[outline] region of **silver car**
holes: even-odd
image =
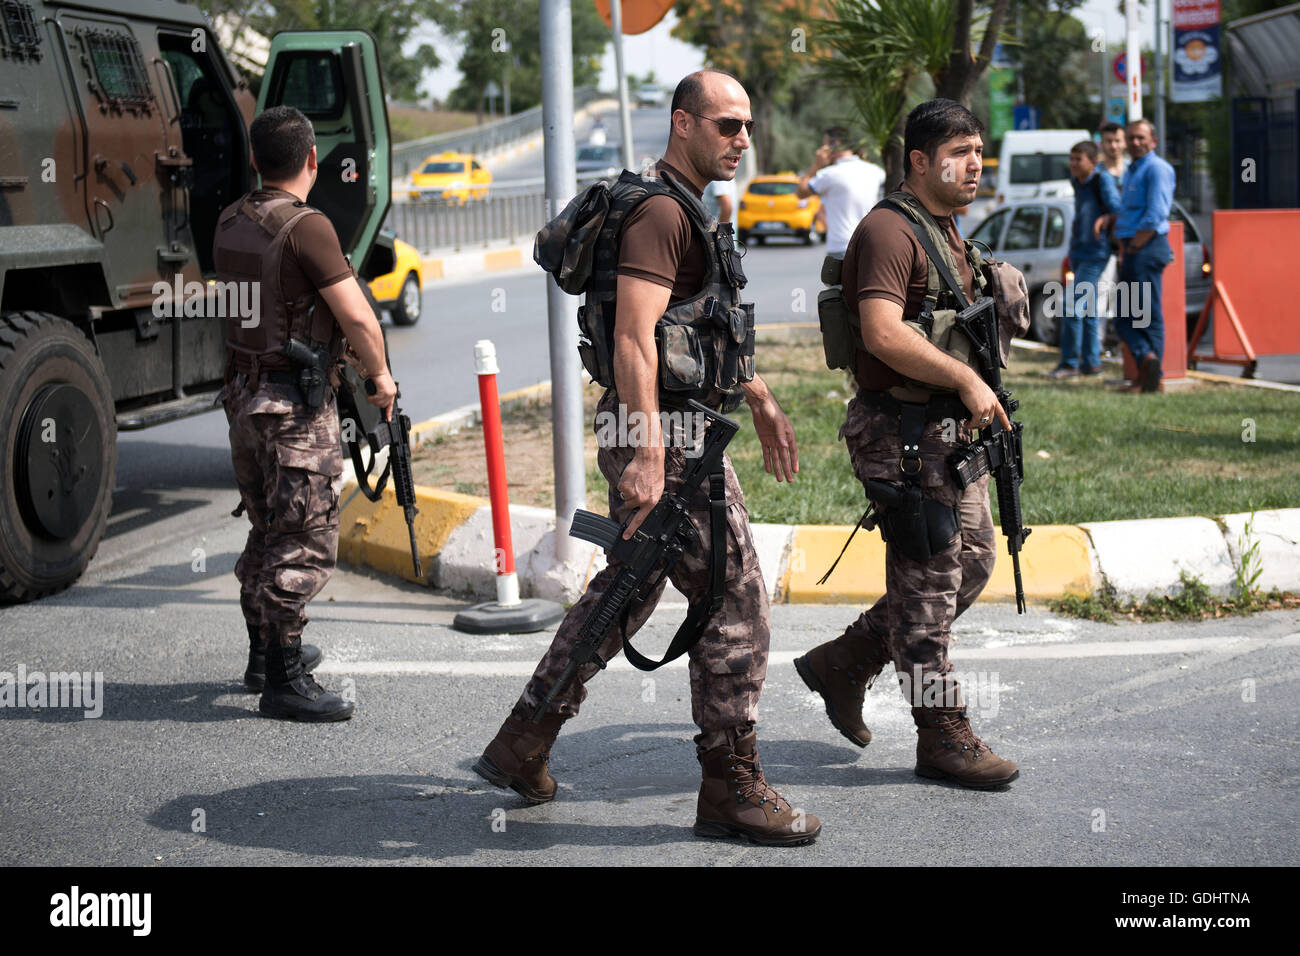
[[[1031,310],[1031,337],[1055,347],[1059,340],[1058,316],[1048,314],[1045,285],[1049,282],[1062,282],[1075,205],[1069,199],[1016,200],[999,207],[973,229],[967,237],[983,244],[1023,273],[1030,292]],[[1186,309],[1189,333],[1200,314],[1212,283],[1210,251],[1186,210],[1176,200],[1171,208],[1170,221],[1184,222],[1184,254]],[[1113,278],[1115,264],[1113,260],[1104,278]]]

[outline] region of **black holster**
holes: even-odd
[[[937,501],[923,497],[921,487],[916,484],[905,484],[901,488],[883,481],[867,480],[866,490],[875,507],[876,522],[880,527],[884,540],[893,545],[904,555],[914,561],[927,562],[936,554],[946,549],[961,528],[960,512],[958,508],[947,506]]]

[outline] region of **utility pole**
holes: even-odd
[[[1165,127],[1165,72],[1162,54],[1162,48],[1165,31],[1165,22],[1162,16],[1161,0],[1153,0],[1154,14],[1154,51],[1153,58],[1154,76],[1152,84],[1152,94],[1155,99],[1155,111],[1154,120],[1157,130],[1157,140],[1156,153],[1163,158],[1166,153],[1166,145],[1167,131]]]
[[[629,97],[624,66],[621,0],[610,0],[610,13],[615,60],[623,158],[623,166],[628,169],[634,169],[634,159]]]
[[[546,281],[552,396],[553,444],[556,514],[555,556],[561,563],[578,557],[577,542],[568,535],[574,511],[586,503],[582,392],[573,301],[547,274]],[[573,103],[571,0],[540,0],[540,43],[542,78],[546,219],[556,216],[576,191],[576,176]]]
[[[1142,118],[1142,104],[1141,81],[1142,77],[1139,30],[1138,0],[1125,0],[1126,26],[1126,58],[1127,112],[1129,123]]]

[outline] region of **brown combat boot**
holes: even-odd
[[[751,730],[735,739],[734,743],[697,751],[703,778],[698,798],[694,834],[703,837],[742,836],[757,844],[772,846],[800,845],[813,842],[820,832],[821,824],[816,816],[795,811],[765,780],[756,749],[756,733]]]
[[[548,772],[549,753],[557,737],[565,718],[555,713],[546,713],[538,724],[530,723],[526,709],[516,707],[471,769],[497,787],[510,788],[534,805],[554,799],[557,789],[556,781]]]
[[[1018,765],[999,757],[973,732],[963,707],[913,707],[912,712],[918,731],[916,775],[932,779],[949,779],[969,788],[990,789],[1005,785],[1018,778]]]
[[[843,636],[817,647],[794,661],[794,666],[806,685],[823,698],[828,716],[833,726],[846,738],[859,747],[867,747],[873,736],[861,717],[866,693],[883,669],[886,661],[873,659],[869,652],[857,645],[862,642],[848,640]]]

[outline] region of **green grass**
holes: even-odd
[[[1016,417],[1025,424],[1025,481],[1021,491],[1026,523],[1057,524],[1201,514],[1213,515],[1300,506],[1300,394],[1241,387],[1202,384],[1149,395],[1120,394],[1106,388],[1095,378],[1056,384],[1041,377],[1057,362],[1058,354],[1015,351],[1006,384],[1022,404]],[[844,444],[837,438],[850,388],[843,374],[825,369],[817,331],[760,332],[756,363],[795,425],[801,471],[793,485],[780,484],[763,472],[761,451],[744,405],[734,413],[744,424],[729,449],[744,489],[752,520],[778,523],[853,524],[865,508],[864,492],[853,476]],[[1254,423],[1254,442],[1242,440],[1247,418]]]

